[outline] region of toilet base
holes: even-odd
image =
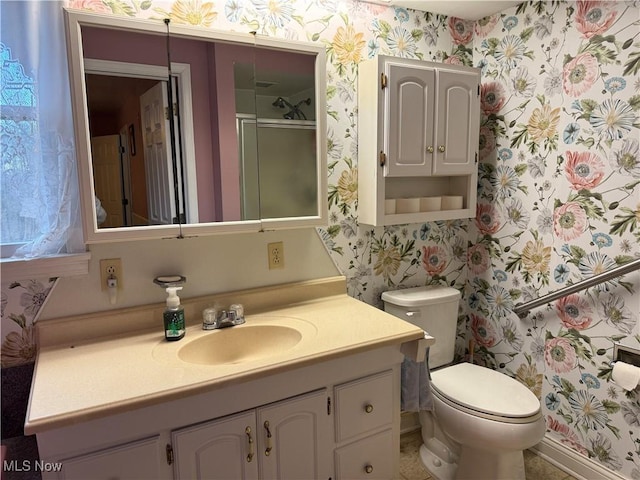
[[[462,447],[460,453],[460,457],[457,463],[450,463],[445,461],[436,453],[423,444],[419,450],[422,463],[434,479],[439,480],[525,480],[524,456],[521,451],[495,453]]]
[[[497,453],[474,449],[470,449],[463,446],[461,449],[455,480],[525,480],[525,473],[523,451],[514,451]]]
[[[457,468],[457,463],[449,463],[443,460],[435,453],[426,447],[423,443],[420,447],[419,452],[422,463],[425,468],[435,480],[455,480],[455,476]]]

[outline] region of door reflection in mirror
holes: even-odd
[[[140,97],[146,92],[160,84],[159,80],[107,75],[87,74],[85,78],[87,90],[87,100],[89,108],[89,127],[91,134],[91,142],[95,192],[107,214],[107,218],[99,227],[141,226],[150,224],[147,203],[147,189],[144,160],[144,137],[140,134],[131,139],[128,127],[124,132],[122,126],[133,125],[134,131],[141,132]],[[135,148],[138,153],[134,158],[131,154],[131,141],[136,141]]]

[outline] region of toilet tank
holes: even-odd
[[[461,293],[454,288],[443,286],[423,286],[392,291],[383,292],[382,297],[385,311],[393,315],[411,323],[421,328],[435,338],[435,344],[429,348],[429,367],[434,368],[451,363],[454,357],[457,326],[458,306]]]

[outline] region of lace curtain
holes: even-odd
[[[73,125],[67,65],[62,1],[13,1],[1,0],[0,5],[0,58],[2,65],[0,92],[1,134],[1,200],[2,218],[0,243],[5,244],[22,244],[13,255],[27,258],[84,251],[80,222],[79,197],[73,133]]]

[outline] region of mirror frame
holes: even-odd
[[[93,174],[84,63],[81,30],[83,26],[116,29],[166,36],[166,27],[163,22],[103,15],[65,8],[65,22],[76,149],[83,230],[85,244],[163,238],[175,238],[226,233],[256,232],[269,230],[326,226],[328,221],[326,121],[326,55],[324,47],[313,43],[284,40],[256,35],[177,25],[170,25],[170,36],[195,40],[225,42],[297,53],[315,54],[316,138],[317,215],[301,217],[288,217],[226,222],[118,227],[98,229],[96,217],[94,179]]]

